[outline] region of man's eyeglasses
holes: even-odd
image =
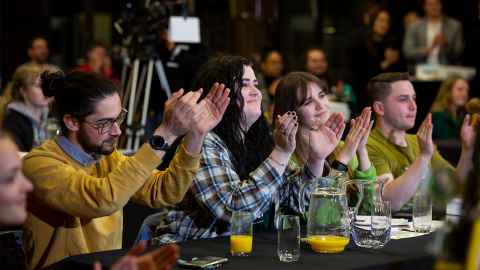
[[[124,108],[122,108],[122,110],[117,118],[113,119],[104,119],[93,122],[88,121],[84,120],[83,121],[98,131],[99,135],[105,134],[111,132],[112,128],[115,123],[119,126],[122,124],[125,119],[126,116],[128,111]]]

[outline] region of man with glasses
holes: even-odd
[[[181,90],[173,94],[165,104],[164,119],[151,138],[131,157],[123,156],[115,147],[121,132],[120,126],[125,117],[126,110],[122,109],[120,96],[116,88],[111,82],[92,73],[74,72],[68,74],[42,74],[42,88],[46,96],[54,97],[53,110],[61,127],[61,135],[32,150],[24,159],[23,172],[33,183],[35,188],[29,198],[28,217],[24,226],[24,244],[27,261],[27,269],[41,269],[72,255],[122,248],[123,207],[130,200],[154,208],[171,206],[181,201],[192,181],[194,175],[199,167],[200,152],[204,137],[221,119],[229,100],[229,90],[222,84],[216,83],[208,96],[199,102],[202,90],[186,93]],[[159,171],[155,168],[162,162],[165,152],[179,136],[185,135],[169,167],[164,171]]]

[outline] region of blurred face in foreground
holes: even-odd
[[[16,145],[9,139],[5,137],[0,137],[0,152],[2,153],[0,156],[0,225],[18,225],[23,223],[27,216],[26,206],[27,200],[27,194],[33,189],[33,185],[26,179],[21,170],[22,165]]]

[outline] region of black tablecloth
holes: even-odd
[[[229,262],[222,266],[221,269],[236,269],[247,270],[260,269],[264,270],[273,269],[390,269],[432,269],[433,259],[425,250],[426,245],[432,241],[433,236],[429,235],[413,238],[398,240],[391,240],[383,249],[373,250],[356,247],[352,240],[344,252],[337,254],[322,254],[314,253],[306,244],[302,244],[301,256],[299,261],[295,263],[281,263],[276,255],[276,235],[263,233],[254,235],[253,254],[249,257],[232,257],[228,254],[229,248],[229,238],[224,237],[213,239],[190,241],[179,244],[182,258],[187,259],[194,257],[209,256],[224,256],[229,258]],[[101,261],[104,266],[110,265],[121,256],[125,254],[128,250],[117,250],[76,256],[68,258],[55,265],[54,269],[92,269],[92,265],[95,260]]]

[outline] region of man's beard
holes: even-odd
[[[80,144],[86,153],[90,154],[99,155],[110,155],[115,149],[117,141],[116,137],[106,140],[103,141],[99,144],[90,143],[86,138],[85,134],[80,133],[79,136],[78,140]]]

